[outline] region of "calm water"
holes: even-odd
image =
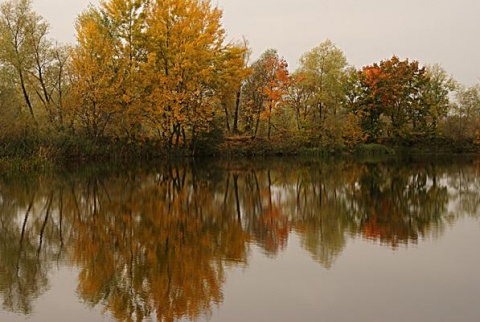
[[[2,175],[0,182],[0,321],[407,321],[480,321],[480,160],[352,161],[289,160],[214,161],[179,165],[160,165],[147,169],[108,171],[94,169],[37,177],[17,177]]]

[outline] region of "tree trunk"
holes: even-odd
[[[22,93],[23,95],[31,116],[33,121],[36,123],[36,119],[35,118],[32,104],[26,88],[24,77],[22,72],[20,71],[19,70],[20,82]]]
[[[233,124],[233,131],[231,131],[235,134],[238,134],[238,121],[240,104],[241,92],[241,90],[238,90],[236,94],[236,98],[234,115]]]
[[[229,117],[228,109],[226,104],[222,104],[224,110],[225,116],[225,118],[226,128],[228,132],[231,132]]]

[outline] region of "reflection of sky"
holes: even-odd
[[[100,318],[102,310],[102,307],[90,308],[79,300],[76,293],[77,283],[77,278],[79,270],[66,267],[62,265],[51,273],[50,282],[51,286],[48,291],[43,294],[34,304],[34,308],[31,316],[18,315],[10,312],[5,312],[0,307],[0,321],[4,322],[13,321],[18,322],[22,321],[47,322],[63,321],[74,322],[83,322],[112,321],[107,314],[104,318]]]
[[[478,195],[480,186],[480,179],[475,173],[471,173],[465,176],[465,178],[461,179],[462,174],[456,176],[450,175],[444,175],[439,181],[439,185],[447,188],[449,199],[447,206],[448,213],[455,215],[464,215],[476,217],[480,217],[480,208],[476,209],[476,212],[472,213],[458,213],[465,210],[461,203],[465,203],[465,196],[471,194]]]
[[[459,219],[440,239],[425,240],[414,246],[402,246],[395,250],[358,238],[350,238],[331,269],[327,270],[311,259],[311,255],[301,247],[301,236],[294,234],[290,235],[288,247],[276,257],[265,256],[263,250],[253,245],[248,259],[249,267],[228,268],[224,290],[224,302],[213,309],[213,314],[208,317],[211,322],[222,321],[361,321],[479,321],[478,299],[480,295],[480,251],[477,247],[480,243],[480,223],[472,218]],[[112,321],[108,316],[101,317],[102,307],[91,308],[79,302],[76,293],[78,270],[62,266],[52,272],[51,289],[36,301],[32,317],[28,318],[0,310],[0,321],[67,321],[71,322],[90,321]]]
[[[287,249],[275,258],[267,258],[259,248],[252,247],[248,270],[233,269],[228,273],[224,289],[225,301],[213,315],[211,321],[391,321],[479,321],[478,299],[480,295],[480,252],[477,246],[480,242],[480,226],[478,220],[462,219],[444,233],[441,239],[426,240],[414,246],[400,247],[396,250],[360,239],[350,239],[331,269],[327,270],[311,259],[310,254],[301,248],[299,235],[291,235]]]

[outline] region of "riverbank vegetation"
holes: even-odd
[[[480,85],[466,87],[453,80],[440,65],[423,65],[417,61],[394,56],[361,68],[351,66],[343,52],[331,40],[326,40],[300,57],[298,69],[290,71],[287,63],[275,49],[269,49],[253,62],[247,40],[228,42],[221,20],[222,11],[207,0],[106,0],[80,14],[76,23],[76,44],[60,45],[49,37],[48,22],[32,10],[31,0],[6,0],[0,6],[0,156],[4,158],[37,158],[43,160],[118,160],[154,158],[173,155],[302,154],[318,154],[361,151],[371,153],[405,150],[423,152],[478,152],[480,145]]]

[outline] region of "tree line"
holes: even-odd
[[[274,49],[266,50],[256,61],[250,62],[251,51],[246,40],[228,42],[221,21],[222,11],[208,0],[105,0],[81,13],[76,20],[76,43],[62,46],[49,38],[49,22],[32,10],[32,0],[7,0],[0,5],[0,139],[3,143],[3,154],[8,154],[9,149],[35,149],[36,153],[51,153],[54,146],[61,149],[73,142],[121,142],[140,146],[153,144],[168,151],[181,149],[200,154],[206,144],[247,139],[283,142],[287,140],[306,147],[351,148],[363,143],[412,144],[434,141],[455,146],[474,146],[480,143],[480,85],[466,87],[456,82],[440,65],[427,65],[394,56],[358,69],[349,64],[343,52],[328,39],[301,56],[298,69],[290,73],[286,60]]]

